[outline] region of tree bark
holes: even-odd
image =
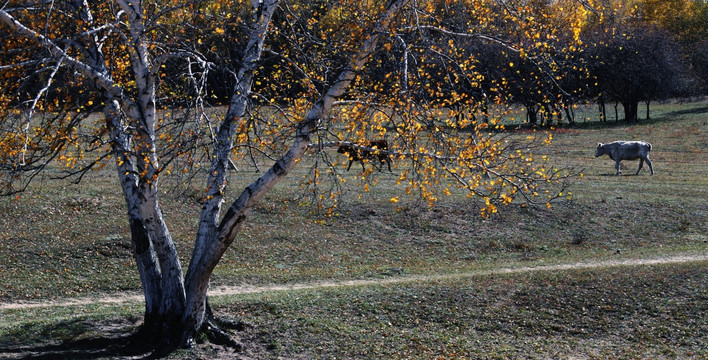
[[[150,334],[154,331],[155,321],[159,318],[161,298],[160,272],[157,257],[155,253],[148,233],[141,219],[139,212],[135,211],[137,207],[136,201],[138,192],[137,187],[138,181],[132,157],[128,156],[130,149],[130,136],[123,130],[124,126],[118,102],[114,100],[107,102],[104,111],[111,140],[112,148],[116,163],[116,168],[126,204],[131,232],[132,248],[138,269],[145,299],[145,315],[144,326]]]
[[[575,124],[575,120],[574,115],[575,117],[572,101],[567,100],[569,101],[565,102],[564,103],[564,108],[566,115],[568,123],[571,126]]]
[[[128,206],[131,220],[131,227],[139,237],[135,243],[150,242],[159,265],[159,276],[160,285],[158,294],[148,294],[148,297],[160,302],[157,315],[152,316],[153,323],[146,326],[154,326],[155,334],[169,334],[178,326],[185,307],[185,292],[181,265],[173,240],[165,223],[159,203],[159,165],[155,142],[156,119],[155,88],[155,79],[148,54],[147,45],[144,40],[145,26],[141,2],[127,2],[123,0],[116,1],[129,18],[129,39],[127,48],[137,91],[137,112],[132,114],[131,125],[136,129],[135,160],[134,166],[137,173],[137,187],[131,188],[133,198]],[[179,344],[168,335],[162,337],[163,345],[169,348]],[[155,276],[151,271],[150,276]],[[152,286],[149,291],[154,291]]]
[[[183,318],[183,328],[182,344],[188,344],[205,323],[206,299],[210,276],[226,250],[233,242],[252,207],[269,191],[290,172],[304,154],[319,123],[330,111],[335,99],[343,95],[375,49],[382,34],[386,32],[388,24],[409,0],[392,0],[387,3],[386,8],[371,34],[352,58],[348,66],[332,84],[324,96],[315,103],[301,123],[297,127],[294,140],[286,154],[277,160],[268,171],[253,183],[249,185],[231,205],[218,226],[215,226],[223,199],[221,191],[226,181],[226,158],[231,147],[235,123],[245,112],[251,77],[260,53],[268,22],[278,1],[265,2],[260,5],[260,21],[251,36],[243,67],[239,75],[239,80],[226,117],[220,128],[214,151],[216,155],[207,186],[209,190],[202,212],[195,248],[186,278],[186,287],[187,305]]]
[[[625,114],[625,121],[632,123],[638,123],[638,108],[639,100],[626,100],[622,102]]]
[[[535,104],[531,105],[526,105],[528,123],[532,125],[533,125],[537,124],[538,120],[538,109],[537,109]]]
[[[321,119],[327,116],[335,100],[343,95],[375,49],[381,36],[389,31],[388,24],[410,0],[389,0],[376,26],[326,93],[312,107],[297,129],[290,149],[262,176],[244,190],[220,220],[223,192],[227,179],[229,157],[238,125],[246,113],[248,99],[270,20],[280,0],[254,1],[254,23],[228,111],[217,131],[211,171],[207,180],[207,196],[203,206],[192,258],[186,276],[184,276],[173,240],[163,218],[159,202],[159,166],[155,142],[156,126],[156,71],[149,55],[145,14],[142,1],[114,0],[121,11],[121,23],[127,28],[120,34],[129,56],[134,89],[127,91],[114,81],[101,51],[102,47],[94,32],[87,31],[77,39],[72,39],[72,47],[80,47],[79,52],[58,46],[52,39],[23,25],[7,12],[0,8],[0,20],[15,33],[37,42],[54,58],[62,61],[91,82],[95,90],[100,93],[118,176],[125,200],[131,232],[132,246],[145,297],[145,323],[143,330],[152,335],[150,340],[158,340],[160,349],[168,351],[181,344],[188,344],[208,323],[206,297],[210,278],[214,268],[233,241],[253,205],[289,173],[306,151]],[[69,0],[68,5],[77,18],[90,24],[94,21],[85,0]]]
[[[116,167],[128,212],[133,252],[139,272],[145,299],[145,317],[143,331],[156,337],[178,319],[167,320],[169,313],[183,311],[184,301],[181,270],[175,248],[163,220],[157,201],[157,181],[146,181],[146,176],[153,176],[158,165],[154,145],[155,84],[150,72],[146,47],[142,42],[143,24],[140,20],[141,13],[140,4],[128,4],[119,0],[120,5],[129,14],[131,21],[132,47],[131,55],[134,75],[140,96],[137,104],[125,97],[112,86],[112,79],[106,64],[97,35],[88,34],[75,44],[82,48],[86,57],[85,66],[80,66],[78,58],[74,66],[94,79],[105,79],[94,84],[105,96],[103,110],[116,162]],[[132,116],[131,126],[139,130],[151,139],[148,146],[139,147],[137,161],[130,155],[134,150],[131,140],[122,107]],[[76,13],[78,18],[92,27],[94,19],[86,0],[72,0],[69,4],[72,11]],[[47,38],[45,46],[54,47]],[[156,252],[155,244],[161,248]],[[134,118],[139,114],[141,118]]]

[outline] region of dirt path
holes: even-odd
[[[611,260],[592,262],[581,262],[565,264],[502,268],[447,274],[400,276],[381,279],[326,281],[277,285],[249,286],[227,286],[215,287],[209,291],[209,296],[220,296],[283,291],[323,289],[327,288],[410,283],[423,281],[450,280],[476,276],[484,276],[498,274],[507,274],[546,271],[556,271],[648,265],[669,264],[708,261],[708,254],[686,254],[659,258]],[[138,293],[122,293],[99,297],[92,297],[43,302],[28,302],[0,303],[0,310],[51,307],[81,306],[92,304],[114,304],[137,303],[143,301],[143,296]]]

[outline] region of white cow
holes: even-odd
[[[648,156],[652,148],[650,143],[642,141],[617,141],[605,144],[599,143],[596,150],[595,156],[598,157],[607,154],[611,159],[615,161],[616,175],[620,175],[620,161],[625,160],[634,160],[639,159],[640,161],[639,167],[636,174],[642,169],[644,161],[646,161],[650,169],[652,176],[654,173],[652,164]]]

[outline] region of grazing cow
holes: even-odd
[[[340,145],[337,151],[338,153],[345,154],[349,157],[349,163],[347,169],[348,172],[351,166],[354,161],[358,161],[362,164],[362,169],[365,170],[364,159],[377,159],[383,167],[383,163],[387,163],[389,172],[391,169],[391,161],[387,151],[388,149],[388,144],[386,140],[371,140],[366,143],[366,145],[344,144]]]
[[[650,143],[642,141],[617,141],[606,144],[599,143],[596,150],[595,156],[598,157],[607,154],[611,159],[615,161],[616,175],[621,174],[620,165],[620,161],[625,160],[640,160],[639,167],[636,174],[642,169],[644,161],[646,161],[650,169],[652,176],[654,173],[652,164],[648,156],[652,148]]]

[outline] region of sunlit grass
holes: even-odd
[[[214,275],[215,284],[288,282],[318,279],[374,277],[386,273],[388,268],[402,268],[409,273],[447,272],[473,268],[484,262],[528,260],[561,257],[579,258],[609,247],[647,251],[658,244],[678,251],[691,244],[691,236],[705,231],[708,190],[708,160],[701,150],[706,147],[705,113],[680,113],[680,109],[705,108],[705,103],[679,107],[675,104],[656,105],[654,121],[633,126],[623,124],[585,129],[557,129],[552,146],[544,150],[554,165],[572,167],[582,171],[584,176],[569,189],[575,202],[569,205],[557,204],[551,210],[510,206],[488,220],[479,218],[479,205],[460,197],[443,197],[433,210],[416,200],[415,194],[406,197],[396,184],[396,173],[379,172],[366,193],[359,184],[358,171],[345,172],[342,200],[333,218],[321,218],[311,206],[304,206],[299,180],[307,175],[307,166],[301,166],[258,205]],[[130,252],[130,242],[123,200],[112,171],[104,168],[77,185],[62,182],[40,181],[18,199],[0,199],[4,227],[0,246],[1,269],[7,284],[0,294],[5,300],[72,296],[140,289]],[[163,194],[162,207],[185,264],[188,260],[199,213],[200,184],[193,183],[191,189],[183,193],[176,191]],[[606,157],[594,158],[595,143],[619,139],[645,139],[654,145],[651,155],[657,175],[614,176],[613,162]],[[230,185],[236,194],[259,174],[253,172],[234,172]],[[638,162],[625,162],[625,174],[633,174]],[[392,205],[388,199],[398,196],[401,202]],[[572,245],[573,239],[583,238],[581,245]]]

